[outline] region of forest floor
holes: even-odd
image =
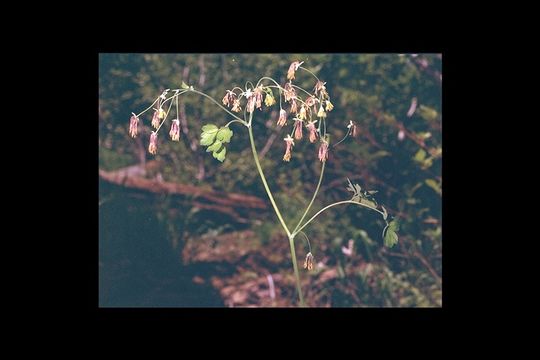
[[[282,307],[297,306],[297,296],[295,286],[295,281],[289,250],[289,243],[282,239],[274,239],[263,246],[252,230],[246,230],[225,234],[207,239],[203,238],[193,241],[189,241],[184,249],[183,256],[185,263],[194,271],[192,281],[197,284],[204,285],[209,284],[218,291],[223,300],[224,306],[233,307]],[[304,294],[307,300],[311,287],[322,285],[322,283],[337,276],[337,271],[333,269],[319,270],[316,277],[302,268],[302,260],[299,253],[298,258]],[[310,301],[306,300],[309,306]]]

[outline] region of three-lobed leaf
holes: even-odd
[[[213,152],[213,157],[217,159],[218,161],[223,162],[225,158],[226,154],[226,149],[224,144],[229,143],[233,135],[233,131],[227,127],[223,127],[219,128],[213,124],[207,124],[202,127],[201,139],[200,143],[204,146],[208,146],[206,152]]]

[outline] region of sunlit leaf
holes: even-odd
[[[185,89],[189,89],[189,86],[183,81],[182,80],[181,88]]]
[[[217,133],[217,139],[223,142],[224,143],[229,143],[231,138],[233,135],[233,131],[231,130],[227,127],[222,127]]]
[[[419,149],[415,155],[414,158],[415,161],[419,162],[423,162],[427,154],[425,150],[421,149]]]
[[[442,190],[438,182],[432,179],[426,179],[425,181],[426,185],[427,185],[433,189],[436,192],[440,195],[442,194]]]
[[[390,248],[392,248],[398,241],[398,235],[394,231],[389,228],[388,228],[384,237],[384,245]]]
[[[220,140],[216,140],[213,144],[208,147],[206,151],[209,152],[214,152],[218,151],[221,147],[222,146],[222,142]]]
[[[389,222],[389,229],[390,229],[397,232],[398,230],[399,232],[399,225],[400,227],[399,221],[394,219]]]
[[[207,124],[203,126],[202,129],[203,132],[214,132],[218,130],[218,127],[216,125],[212,124]]]
[[[203,132],[201,135],[201,140],[200,144],[204,146],[207,146],[213,144],[216,137],[216,132]]]
[[[224,146],[221,151],[213,153],[213,157],[220,161],[221,162],[223,162],[225,158],[226,153],[226,149]]]

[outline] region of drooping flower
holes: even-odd
[[[328,144],[326,140],[322,140],[319,148],[318,157],[321,162],[325,162],[328,158]]]
[[[276,103],[276,101],[271,92],[269,93],[267,93],[265,99],[265,104],[268,108]]]
[[[332,103],[328,100],[326,102],[326,111],[331,111],[334,107]]]
[[[154,112],[151,124],[153,127],[157,129],[159,126],[161,122],[165,117],[166,114],[164,110],[160,107],[159,109]]]
[[[157,153],[157,133],[153,131],[150,136],[150,141],[148,149],[149,152],[154,155]]]
[[[130,119],[130,123],[129,132],[130,136],[134,138],[137,136],[138,132],[138,127],[139,119],[136,115],[132,113],[133,114]]]
[[[248,89],[245,93],[244,96],[246,97],[247,101],[246,108],[249,113],[252,113],[254,110],[255,109],[256,97],[252,91]]]
[[[303,64],[303,62],[296,61],[292,63],[291,63],[290,67],[289,67],[287,75],[287,79],[290,80],[295,79],[295,73],[298,69],[301,64]]]
[[[175,120],[172,120],[171,128],[169,134],[170,135],[172,140],[175,141],[179,141],[180,135],[180,123],[178,119],[173,119]]]
[[[358,128],[356,124],[356,123],[351,120],[350,120],[348,125],[347,128],[348,128],[350,132],[353,137],[357,137],[359,132]]]
[[[312,144],[313,143],[317,140],[318,134],[317,130],[315,126],[315,123],[317,120],[313,121],[309,121],[307,125],[306,126],[309,132],[309,140]]]
[[[317,116],[320,117],[326,117],[326,113],[323,108],[322,103],[318,111]]]
[[[287,114],[285,110],[281,108],[277,124],[279,126],[285,126],[287,121]]]
[[[290,135],[286,135],[288,136],[285,138],[284,139],[286,145],[286,149],[285,153],[283,157],[283,160],[289,162],[291,158],[291,154],[292,146],[294,146],[294,140]]]
[[[317,104],[318,99],[312,95],[305,100],[305,102],[306,106],[311,107]]]
[[[160,111],[156,110],[155,111],[152,118],[151,124],[153,127],[157,129],[159,127],[160,121],[159,116],[159,112]]]
[[[306,109],[305,105],[302,105],[299,112],[298,118],[302,120],[305,120],[306,118]]]
[[[401,129],[398,133],[398,139],[399,141],[403,141],[405,138],[405,133],[403,129]]]
[[[236,112],[240,112],[242,109],[240,105],[240,101],[239,99],[235,99],[233,102],[233,104],[232,111]]]
[[[297,108],[297,104],[296,97],[294,97],[293,99],[292,97],[291,104],[290,113],[297,113],[298,109]]]
[[[258,86],[254,91],[254,93],[253,95],[255,99],[256,104],[255,106],[259,109],[263,108],[262,107],[263,93],[262,86]]]
[[[297,118],[295,118],[294,131],[294,137],[297,141],[298,140],[302,139],[303,133],[302,134],[303,125],[303,121]]]
[[[296,98],[296,92],[291,83],[289,82],[285,84],[284,89],[284,97],[286,102],[290,101],[292,99]]]
[[[313,256],[311,252],[307,252],[309,253],[307,254],[303,265],[303,268],[308,270],[309,271],[313,270],[314,257]]]
[[[326,82],[323,82],[319,80],[316,84],[314,88],[314,92],[317,96],[320,91],[323,95],[327,94],[326,92],[326,88],[325,86]]]
[[[233,104],[236,98],[236,94],[233,91],[229,90],[227,90],[225,95],[223,99],[222,100],[223,104],[229,107],[232,102]]]

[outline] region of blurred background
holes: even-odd
[[[220,163],[199,146],[200,128],[205,123],[225,124],[232,118],[209,100],[195,94],[180,96],[181,142],[172,142],[167,136],[170,120],[159,135],[157,156],[147,153],[152,111],[142,115],[138,138],[132,139],[128,134],[130,115],[144,110],[165,88],[178,88],[183,81],[221,101],[226,90],[269,75],[284,85],[290,62],[299,60],[325,82],[335,108],[327,117],[328,131],[334,144],[345,135],[349,119],[359,125],[359,137],[349,139],[331,149],[320,193],[309,215],[332,202],[351,199],[346,187],[348,178],[368,189],[379,190],[375,197],[400,222],[399,243],[391,249],[383,247],[382,232],[385,224],[378,213],[355,206],[337,206],[319,216],[305,231],[310,239],[316,267],[312,272],[301,269],[302,288],[307,305],[321,307],[436,307],[442,305],[441,173],[442,148],[441,125],[442,58],[441,54],[99,54],[99,305],[103,307],[296,306],[297,299],[288,241],[272,209],[256,170],[246,129],[240,124],[231,124],[234,135],[224,162]],[[253,127],[261,162],[277,203],[289,224],[296,224],[315,189],[322,165],[317,159],[317,147],[304,139],[294,147],[292,160],[288,163],[282,161],[284,150],[283,137],[291,130],[292,122],[279,131],[276,126],[279,108],[275,105],[255,114]],[[311,91],[316,82],[308,73],[298,71],[295,83]],[[309,250],[302,237],[295,238],[299,266]]]

